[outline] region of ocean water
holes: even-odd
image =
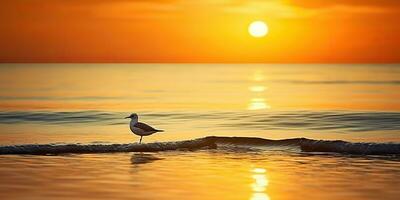
[[[0,70],[0,199],[190,199],[339,199],[397,199],[400,194],[397,187],[400,183],[400,65],[360,65],[206,64],[1,64]],[[139,114],[139,120],[166,131],[143,138],[144,144],[137,144],[139,138],[129,132],[129,120],[123,118],[134,112]]]

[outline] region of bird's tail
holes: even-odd
[[[155,130],[158,132],[164,132],[164,130]]]

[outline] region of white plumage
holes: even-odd
[[[163,130],[159,130],[152,127],[144,123],[139,122],[138,119],[138,115],[135,113],[134,113],[129,116],[125,118],[131,118],[130,125],[130,130],[136,135],[141,136],[140,139],[139,143],[141,143],[143,135],[144,136],[148,136],[153,134],[157,132],[163,132]]]

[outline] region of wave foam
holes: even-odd
[[[38,145],[34,144],[26,145],[0,146],[0,155],[13,154],[28,154],[37,155],[56,154],[79,153],[103,153],[126,152],[152,152],[174,150],[193,150],[205,148],[216,148],[222,145],[235,145],[264,146],[296,146],[305,152],[331,152],[347,154],[364,155],[375,155],[396,154],[400,154],[400,143],[353,143],[339,140],[335,141],[321,140],[315,140],[303,138],[299,138],[278,140],[272,140],[259,138],[241,137],[221,137],[212,136],[193,140],[171,142],[163,142],[143,144],[131,143],[133,144],[88,144],[84,145],[78,144],[66,144],[60,145],[46,144]]]
[[[374,155],[395,154],[400,154],[400,143],[354,143],[343,141],[335,141],[313,140],[309,140],[300,144],[301,150],[307,152],[332,152],[348,154],[365,155]]]
[[[13,154],[25,154],[36,155],[57,154],[80,153],[104,153],[127,152],[152,152],[172,150],[179,150],[184,149],[191,150],[203,148],[216,148],[215,143],[211,143],[207,140],[201,139],[197,139],[193,140],[174,142],[166,142],[156,143],[140,144],[136,143],[128,144],[88,144],[84,145],[78,144],[67,144],[63,145],[41,144],[18,145],[8,146],[0,146],[0,155]]]

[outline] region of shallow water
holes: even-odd
[[[398,187],[400,183],[400,163],[397,157],[346,156],[331,154],[311,154],[287,151],[273,150],[228,150],[174,151],[154,153],[77,154],[58,156],[0,156],[0,174],[2,178],[0,198],[5,199],[122,199],[247,199],[255,200],[281,199],[397,199],[400,194]]]
[[[400,65],[238,65],[140,64],[130,65],[110,64],[106,65],[94,64],[26,64],[22,65],[2,64],[0,68],[0,154],[19,152],[23,155],[0,155],[0,199],[218,199],[341,199],[397,199],[400,194],[398,190],[399,181],[400,103]],[[180,142],[164,143],[152,143],[159,142],[189,140],[213,135],[277,139],[306,138],[311,140],[295,139],[297,143],[265,142],[209,145],[193,148],[182,147]],[[137,145],[138,138],[130,133],[125,117],[133,112],[138,113],[141,120],[167,132],[143,138],[146,146]],[[345,140],[350,142],[332,142],[326,140]]]

